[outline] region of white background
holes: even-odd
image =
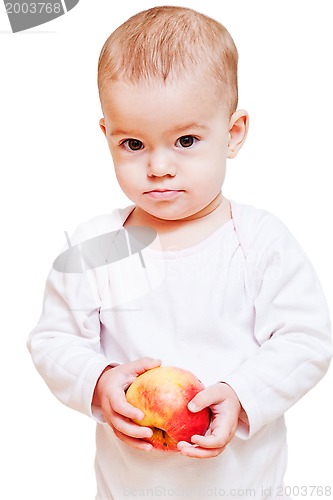
[[[79,222],[129,203],[117,186],[106,142],[97,124],[101,114],[96,85],[97,58],[104,41],[119,24],[138,11],[159,4],[153,1],[127,0],[122,2],[83,0],[69,13],[45,25],[12,35],[2,2],[0,6],[0,67],[1,257],[1,425],[0,448],[2,457],[0,497],[9,500],[93,500],[95,490],[93,466],[94,450],[94,423],[87,418],[63,406],[52,396],[35,370],[26,348],[26,337],[39,319],[45,280],[53,260],[65,242],[64,231],[72,231]],[[240,54],[239,73],[240,107],[245,107],[250,114],[250,130],[247,142],[236,159],[229,161],[224,194],[232,199],[266,209],[281,217],[300,242],[314,264],[331,308],[333,296],[332,275],[332,157],[333,73],[331,69],[333,36],[329,1],[283,0],[276,1],[258,0],[198,0],[177,2],[168,0],[168,4],[190,6],[221,21],[232,34]],[[332,401],[332,369],[326,378],[287,413],[290,462],[285,482],[292,487],[333,485],[331,458],[326,453],[333,445],[331,417]]]

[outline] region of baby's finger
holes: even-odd
[[[209,431],[204,436],[200,435],[192,435],[191,442],[196,445],[205,448],[223,448],[230,442],[234,435],[237,427],[237,420],[231,415],[222,415],[224,416],[216,417],[213,421]]]
[[[212,405],[217,404],[221,402],[221,391],[219,386],[220,385],[216,384],[203,390],[196,394],[192,400],[188,403],[188,409],[192,412],[197,412],[203,409]]]
[[[148,427],[140,426],[128,419],[125,419],[119,415],[113,412],[110,421],[112,428],[127,436],[139,439],[150,438],[153,434],[152,430]]]
[[[219,448],[202,448],[196,445],[195,445],[182,441],[177,444],[178,451],[184,456],[192,458],[212,458],[217,456],[223,452],[225,447]]]
[[[105,410],[110,412],[112,410],[117,413],[127,418],[136,420],[141,421],[144,417],[144,413],[140,410],[131,405],[126,399],[123,390],[119,389],[114,389],[112,394],[107,401],[103,406],[103,411]],[[110,408],[104,408],[105,404]]]
[[[144,357],[135,360],[128,363],[126,368],[130,370],[132,373],[134,377],[136,377],[148,370],[159,367],[161,364],[161,360],[153,358],[148,357]]]
[[[151,451],[153,446],[149,443],[141,439],[136,439],[127,435],[123,434],[116,429],[114,429],[114,432],[117,437],[123,442],[129,446],[133,448],[139,449],[145,451]]]
[[[231,440],[231,434],[229,433],[222,434],[217,436],[213,433],[205,436],[197,435],[192,436],[191,440],[192,444],[199,446],[206,449],[224,448]]]

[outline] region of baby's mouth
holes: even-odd
[[[146,195],[151,198],[156,199],[164,199],[166,200],[171,199],[180,195],[184,192],[184,190],[180,190],[162,189],[158,189],[154,190],[151,190],[144,193]]]

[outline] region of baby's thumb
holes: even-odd
[[[207,401],[205,395],[205,390],[201,391],[197,394],[194,397],[188,404],[188,408],[191,412],[195,413],[198,412],[207,406],[208,406]]]
[[[150,370],[150,369],[159,367],[161,364],[161,360],[160,360],[153,358],[147,357],[143,357],[130,362],[129,362],[127,366],[130,372],[138,376],[146,371]]]

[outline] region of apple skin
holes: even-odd
[[[138,425],[150,427],[153,431],[153,437],[144,439],[157,449],[167,451],[177,451],[177,442],[182,441],[190,442],[194,434],[204,435],[210,424],[211,413],[209,408],[205,408],[197,413],[193,413],[188,410],[187,405],[192,398],[205,387],[190,371],[175,367],[158,367],[149,370],[138,376],[126,391],[126,398],[130,404],[143,411],[145,417],[141,420],[134,420]]]

